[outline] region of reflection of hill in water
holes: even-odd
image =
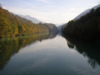
[[[100,42],[83,42],[77,41],[74,39],[75,40],[67,38],[68,42],[67,43],[70,48],[76,48],[77,51],[85,57],[89,58],[88,59],[88,63],[94,68],[96,68],[97,65],[100,65]]]
[[[36,34],[32,36],[26,36],[20,37],[10,38],[0,39],[0,70],[2,70],[9,60],[10,60],[11,56],[18,52],[20,49],[28,45],[33,43],[34,42],[38,40],[39,41],[41,41],[45,39],[54,39],[52,38],[56,37],[56,33],[55,35],[50,34],[46,33],[42,33],[40,34]],[[50,36],[52,35],[52,37]]]

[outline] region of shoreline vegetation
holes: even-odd
[[[51,34],[49,33],[54,32],[54,34],[58,33],[58,31],[57,27],[53,24],[45,23],[41,23],[41,22],[37,24],[36,24],[31,21],[21,17],[13,14],[8,11],[9,10],[3,9],[0,5],[0,38],[14,37],[19,36],[28,36],[26,35],[30,36],[36,34],[41,34],[45,33],[46,34]]]

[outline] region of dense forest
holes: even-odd
[[[13,14],[8,11],[9,10],[3,9],[0,5],[0,38],[7,37],[18,36],[31,35],[39,33],[49,33],[52,28],[50,28],[49,24],[44,24],[42,23],[36,24],[31,21],[26,19]],[[53,26],[56,30],[57,32],[57,28],[54,24]]]
[[[76,20],[72,20],[67,23],[67,25],[63,26],[62,31],[63,29],[63,36],[68,37],[69,37],[80,40],[88,40],[88,41],[92,40],[99,39],[100,35],[100,7],[96,8],[98,9],[91,9],[91,11],[85,15],[80,18]]]

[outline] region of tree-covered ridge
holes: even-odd
[[[70,36],[69,37],[80,39],[83,40],[92,40],[97,39],[100,35],[100,7],[96,8],[98,9],[93,9],[87,14],[81,17],[81,18],[74,21],[75,20],[69,21],[67,25],[63,27],[63,35],[66,37]]]
[[[0,38],[5,37],[19,36],[22,35],[22,36],[25,35],[32,35],[36,33],[43,33],[44,32],[49,33],[49,31],[48,27],[40,23],[41,24],[37,24],[33,23],[30,21],[24,18],[22,18],[9,12],[10,11],[3,9],[1,6],[0,9]]]

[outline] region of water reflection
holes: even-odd
[[[88,59],[88,63],[94,68],[96,68],[99,64],[100,66],[100,42],[99,41],[97,42],[92,42],[94,41],[90,42],[80,42],[78,39],[78,41],[74,39],[69,38],[65,38],[67,39],[67,43],[69,47],[70,48],[74,48],[76,50],[85,57],[89,58]]]
[[[0,70],[2,70],[10,59],[12,55],[16,54],[20,49],[30,44],[32,44],[36,42],[37,40],[40,41],[47,39],[54,39],[52,38],[56,37],[57,34],[48,33],[50,34],[46,33],[42,33],[40,34],[35,34],[31,36],[26,36],[20,37],[10,38],[0,39]]]

